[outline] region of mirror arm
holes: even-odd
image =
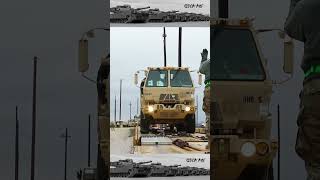
[[[96,81],[89,77],[84,74],[86,73],[82,73],[81,76],[91,82],[95,84],[97,84],[97,81]]]
[[[293,78],[293,74],[290,74],[286,79],[279,81],[273,80],[272,83],[274,85],[281,85],[287,82]]]

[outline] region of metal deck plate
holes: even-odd
[[[169,138],[164,136],[148,135],[144,135],[142,136],[141,137],[141,145],[170,145],[172,144],[172,140]]]

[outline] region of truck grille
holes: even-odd
[[[243,103],[247,104],[252,103],[254,103],[254,97],[252,96],[244,96],[243,99]]]
[[[160,103],[177,103],[179,100],[178,94],[160,94],[160,98],[159,99]]]
[[[163,118],[168,118],[177,117],[178,115],[178,113],[174,112],[160,112],[160,117]]]

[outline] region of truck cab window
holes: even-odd
[[[169,73],[165,70],[151,70],[150,72],[149,70],[147,81],[145,82],[145,86],[148,87],[167,87],[168,85],[168,79],[167,74]]]
[[[228,28],[216,27],[211,30],[211,41],[212,57],[211,72],[211,76],[213,80],[252,80],[261,81],[265,79],[265,72],[263,68],[259,54],[257,49],[256,44],[251,31],[247,29],[236,29]]]
[[[193,85],[189,72],[185,70],[171,70],[170,73],[170,83],[171,87],[193,87]]]

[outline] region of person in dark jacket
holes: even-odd
[[[320,25],[319,21],[320,15],[320,0],[291,0],[290,10],[285,25],[285,30],[288,35],[293,38],[304,43],[304,54],[301,66],[304,73],[303,89],[300,94],[300,110],[297,122],[298,130],[295,149],[298,155],[304,160],[308,176],[307,180],[320,180]]]
[[[208,50],[204,48],[201,54],[201,62],[199,70],[200,73],[205,75],[205,87],[203,101],[203,111],[205,112],[206,118],[206,133],[209,138],[210,134],[210,59],[208,59]],[[208,150],[210,147],[211,146],[207,146]]]
[[[97,88],[98,94],[99,104],[106,104],[107,100],[106,93],[106,84],[104,82],[109,78],[110,68],[110,55],[105,56],[107,57],[102,58],[101,66],[100,67],[98,71],[97,80]]]

